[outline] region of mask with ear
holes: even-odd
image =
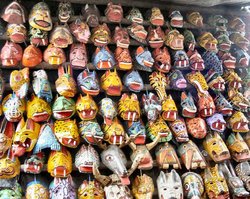
[[[181,95],[181,101],[182,111],[182,115],[183,117],[194,118],[196,114],[197,110],[197,108],[195,104],[192,96],[190,92],[187,95],[186,92],[182,92]]]
[[[111,2],[109,2],[106,9],[105,10],[105,14],[109,21],[113,22],[120,23],[123,18],[123,10],[121,4],[114,4]]]
[[[150,26],[148,30],[148,35],[147,39],[149,44],[151,48],[160,48],[162,47],[164,43],[164,39],[165,35],[162,29],[158,26],[157,28],[153,28]]]
[[[224,119],[222,114],[216,113],[211,116],[207,118],[206,119],[208,126],[209,124],[210,129],[218,132],[222,132],[221,133],[225,131],[226,127],[226,121]]]
[[[97,27],[99,24],[100,18],[100,14],[99,10],[96,5],[94,5],[86,4],[84,8],[83,6],[81,13],[82,12],[83,17],[84,21],[86,21],[89,26],[92,27]]]
[[[158,48],[154,49],[154,51],[152,53],[153,57],[155,61],[154,63],[154,67],[159,71],[165,73],[169,72],[169,71],[171,68],[171,58],[168,50],[167,47],[162,47],[164,48]]]
[[[121,28],[123,27],[116,26],[115,31],[113,37],[113,41],[116,43],[117,47],[124,48],[128,48],[130,43],[130,40],[128,32],[126,28]]]
[[[115,51],[115,58],[118,63],[118,66],[117,67],[122,70],[130,70],[132,67],[132,59],[130,55],[130,53],[128,49],[129,48],[125,48],[117,47]]]
[[[137,62],[137,67],[138,69],[150,72],[152,71],[152,67],[154,63],[154,60],[151,53],[148,49],[143,47],[144,46],[139,46],[136,50],[135,54],[136,64]]]
[[[60,22],[63,23],[67,23],[69,19],[70,19],[73,14],[74,16],[74,11],[72,6],[70,2],[60,2],[58,8],[58,17]]]
[[[121,95],[122,87],[122,83],[120,77],[118,75],[116,70],[113,71],[115,72],[112,72],[108,70],[102,75],[101,80],[101,85],[102,89],[106,92],[107,95],[114,96],[119,96]]]
[[[91,34],[90,31],[89,26],[83,21],[79,18],[76,19],[76,20],[71,23],[69,27],[70,27],[71,32],[74,36],[78,42],[85,43],[85,44],[87,43],[89,39]]]
[[[95,51],[92,56],[92,62],[95,67],[99,70],[105,70],[112,69],[114,66],[116,62],[113,54],[106,45],[105,47],[97,47]]]
[[[212,116],[215,112],[215,105],[213,99],[209,93],[207,92],[204,94],[199,94],[198,92],[198,110],[201,117],[208,117]]]
[[[42,172],[44,165],[45,161],[45,157],[44,153],[41,152],[41,153],[31,155],[26,158],[24,162],[24,171],[25,173],[38,174]]]
[[[55,47],[62,48],[67,48],[68,46],[69,45],[73,43],[73,38],[71,34],[68,26],[64,25],[56,25],[52,31],[51,30],[50,37],[50,43],[54,45]]]
[[[42,182],[35,180],[36,181],[29,182],[27,185],[25,197],[28,199],[32,199],[39,198],[48,199],[50,198],[48,189]]]
[[[94,44],[96,46],[102,47],[105,46],[111,42],[111,33],[108,26],[104,22],[104,24],[98,26],[92,29],[91,40]]]

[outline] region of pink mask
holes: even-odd
[[[9,41],[6,41],[6,42],[1,51],[1,55],[2,65],[5,66],[17,66],[22,59],[23,53],[23,51],[20,45]]]

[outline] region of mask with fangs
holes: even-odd
[[[109,29],[109,28],[106,23],[103,24],[98,26],[92,29],[91,40],[94,44],[96,46],[101,47],[105,46],[111,42],[111,33]]]
[[[145,144],[146,138],[146,129],[141,119],[140,120],[132,122],[133,121],[126,121],[127,132],[129,136],[130,137],[134,138],[133,142],[137,145],[141,144]]]
[[[195,38],[193,34],[190,30],[186,30],[183,32],[184,40],[184,45],[187,50],[188,54],[189,54],[189,53],[194,51],[196,46],[196,42]]]
[[[122,83],[120,78],[116,70],[116,68],[113,72],[109,70],[106,71],[101,77],[101,85],[102,89],[106,92],[107,95],[114,96],[119,96],[121,95],[122,87]]]
[[[237,90],[241,88],[242,86],[242,80],[240,76],[233,70],[225,70],[224,75],[223,73],[223,78],[224,78],[228,85],[229,89],[231,88],[233,89],[237,89]]]
[[[169,126],[172,131],[175,138],[177,142],[185,142],[189,141],[189,138],[186,126],[184,119],[179,116],[176,118],[177,119],[171,122],[168,122]]]
[[[198,110],[201,117],[208,117],[212,116],[215,112],[215,105],[213,99],[209,93],[210,92],[207,92],[203,94],[199,94],[198,92]]]
[[[106,47],[97,47],[95,51],[92,56],[92,62],[95,67],[99,70],[105,70],[112,69],[116,63],[115,60],[113,53],[109,50],[108,46],[104,46]]]
[[[176,120],[178,113],[177,107],[175,103],[175,102],[170,94],[162,101],[162,118],[167,121],[172,121]]]
[[[189,59],[185,51],[183,50],[178,50],[173,53],[174,55],[174,61],[173,59],[174,63],[173,64],[175,69],[186,69],[190,67],[189,60]]]
[[[25,173],[38,174],[42,172],[45,161],[45,157],[44,153],[41,152],[41,153],[31,155],[26,158],[24,162],[24,171]]]
[[[171,58],[168,50],[167,47],[162,47],[164,48],[157,48],[153,50],[152,54],[155,61],[154,63],[154,67],[159,71],[165,73],[169,72],[171,68]]]
[[[23,51],[21,46],[18,44],[14,43],[10,41],[6,41],[5,45],[2,47],[1,52],[1,62],[3,66],[17,66],[22,59],[23,55]]]
[[[50,65],[57,66],[63,64],[65,61],[66,63],[66,56],[63,49],[59,48],[56,47],[51,44],[50,43],[44,52],[43,57],[44,61],[50,64]]]
[[[227,69],[235,69],[236,65],[236,59],[233,55],[232,57],[232,54],[228,52],[229,53],[218,53],[219,58],[222,60],[223,66]]]
[[[244,96],[242,93],[235,89],[231,88],[228,90],[228,94],[229,100],[230,100],[232,104],[234,109],[239,110],[237,111],[247,112],[248,108],[250,107],[250,103],[248,99],[245,97]]]
[[[99,106],[99,114],[103,117],[104,121],[104,124],[110,125],[111,124],[113,119],[117,116],[117,110],[116,103],[110,98],[106,98],[108,97],[104,98],[100,101]]]
[[[115,31],[113,37],[113,41],[116,43],[117,47],[124,48],[128,48],[130,44],[130,40],[128,32],[126,28],[121,28],[123,27],[116,26]]]
[[[167,29],[165,33],[166,35],[165,44],[171,48],[173,50],[183,50],[184,48],[184,36],[177,30],[176,29],[170,30]]]
[[[248,126],[249,122],[245,115],[241,112],[239,111],[235,111],[229,119],[229,126],[232,130],[234,132],[247,133],[249,131],[249,127]]]
[[[205,69],[205,66],[203,58],[201,56],[197,50],[193,50],[195,51],[190,51],[188,52],[190,67],[193,70],[197,70],[201,71]]]
[[[205,76],[206,81],[210,89],[216,92],[223,92],[225,89],[225,80],[216,72],[212,69],[210,69]]]
[[[225,131],[226,127],[226,122],[223,117],[223,115],[219,113],[216,113],[211,116],[207,118],[206,119],[207,123],[209,126],[211,130],[217,131],[221,133]]]
[[[190,84],[191,84],[197,89],[198,93],[205,94],[208,90],[209,88],[205,79],[205,78],[200,71],[192,71],[192,72],[187,74],[186,77]]]
[[[216,53],[217,49],[217,46],[218,42],[216,38],[214,38],[214,37],[210,32],[206,32],[202,34],[198,37],[198,42],[201,47],[208,51],[215,51]]]
[[[233,55],[236,59],[236,66],[243,67],[248,67],[249,63],[249,61],[250,57],[246,51],[242,49],[237,46],[234,45],[231,49],[232,57]]]
[[[181,95],[181,102],[182,112],[182,116],[185,117],[191,118],[195,117],[197,110],[197,108],[195,104],[191,93],[189,91],[187,95],[186,92],[182,92]]]
[[[233,107],[232,106],[221,93],[217,93],[216,98],[215,96],[214,102],[216,106],[216,110],[220,113],[225,116],[231,116],[233,111]]]
[[[48,44],[48,32],[46,31],[44,31],[38,28],[34,28],[30,26],[29,34],[30,38],[30,43],[36,46],[47,46]]]
[[[218,47],[219,51],[224,52],[229,52],[231,47],[232,42],[230,40],[228,35],[226,34],[221,34],[217,37],[218,43]]]

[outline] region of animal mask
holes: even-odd
[[[237,134],[231,133],[228,138],[227,140],[227,144],[228,148],[229,149],[233,159],[237,162],[248,161],[250,158],[250,154],[249,149],[246,143],[243,139],[240,133],[235,133]]]
[[[143,18],[142,14],[139,9],[135,8],[132,8],[129,12],[129,14],[125,17],[133,23],[135,23],[142,24],[143,22]]]
[[[189,58],[190,68],[193,70],[198,70],[200,71],[205,69],[204,61],[200,54],[199,54],[197,50],[193,50],[195,51],[191,51],[193,52],[189,54]]]
[[[138,71],[134,70],[128,72],[124,75],[123,80],[123,82],[126,87],[131,91],[135,92],[139,92],[143,89],[144,85],[142,78],[139,73]]]
[[[232,104],[234,109],[244,112],[247,112],[248,107],[250,107],[250,103],[247,98],[244,97],[244,95],[235,89],[230,89],[228,90],[228,94],[229,100],[230,100]]]
[[[30,118],[36,122],[41,122],[48,121],[52,113],[50,105],[45,100],[41,99],[36,96],[32,95],[31,99],[27,102],[27,117]]]
[[[193,118],[189,118],[191,119],[187,118],[186,120],[186,124],[189,135],[190,134],[195,138],[199,139],[203,139],[207,134],[207,131],[206,124],[205,120],[200,117],[197,117]]]
[[[126,122],[127,132],[129,136],[129,137],[136,138],[133,141],[136,145],[141,144],[145,144],[146,138],[146,129],[142,121],[143,120],[138,120],[140,121],[133,121],[135,122],[129,121]]]
[[[155,59],[154,66],[158,71],[165,73],[169,72],[171,68],[171,58],[168,50],[167,47],[162,47],[164,48],[158,48],[154,49],[152,53],[153,57],[154,61]]]
[[[227,84],[230,90],[230,88],[236,89],[240,89],[242,86],[242,80],[239,75],[235,72],[231,70],[226,70],[223,75],[223,77],[227,83]]]
[[[236,65],[236,59],[235,57],[230,54],[232,53],[225,53],[219,57],[222,61],[223,62],[223,66],[227,69],[235,69]]]
[[[1,52],[1,57],[2,65],[5,66],[17,66],[22,59],[23,53],[22,47],[18,44],[8,41],[6,41],[5,45],[2,47]]]
[[[15,131],[14,123],[8,122],[6,118],[3,118],[1,122],[0,131],[0,158],[4,158],[3,157],[8,149],[9,150],[10,146],[11,147],[13,135]]]
[[[216,106],[216,110],[220,113],[225,116],[231,116],[232,114],[233,109],[232,106],[221,93],[219,93],[216,95],[216,99],[215,97],[214,102]]]
[[[184,40],[184,44],[185,48],[189,51],[188,52],[192,51],[191,52],[195,50],[196,45],[196,41],[194,36],[192,32],[190,30],[186,30],[183,32]]]
[[[26,27],[22,24],[9,24],[8,23],[7,28],[6,34],[7,36],[10,40],[11,41],[15,43],[21,43],[25,42],[27,34],[27,32]]]
[[[29,45],[24,51],[22,59],[22,65],[26,67],[33,67],[38,65],[42,62],[43,58],[43,56],[41,50],[33,45]]]
[[[158,117],[160,114],[162,109],[161,104],[157,96],[154,94],[150,92],[150,93],[146,95],[144,93],[141,99],[142,100],[143,110],[147,117],[148,121],[154,122]]]
[[[226,181],[223,175],[218,169],[218,165],[216,163],[215,167],[209,167],[205,169],[203,177],[206,192],[209,199],[218,198],[224,198],[229,199],[229,192],[228,187],[226,183]]]
[[[161,171],[156,181],[157,185],[158,193],[159,198],[164,199],[182,199],[184,198],[183,193],[183,189],[181,179],[178,173],[173,169],[168,173],[163,173],[165,172]]]
[[[18,71],[19,70],[13,70],[10,75],[10,85],[11,89],[15,92],[16,96],[22,99],[26,96],[28,91],[30,79],[29,78],[29,69],[27,68],[25,68]]]
[[[60,143],[61,144],[64,146],[71,148],[75,148],[79,145],[80,141],[80,137],[78,132],[78,128],[75,120],[64,120],[62,121],[56,120],[54,124],[54,131],[55,135]]]
[[[232,51],[231,49],[232,54],[236,59],[236,65],[239,65],[241,67],[247,67],[249,63],[249,57],[248,53],[244,50],[236,46],[233,46]]]
[[[229,52],[231,47],[232,42],[230,40],[228,35],[226,34],[222,34],[217,37],[218,45],[218,49],[223,52]]]
[[[78,169],[80,173],[92,173],[93,164],[95,164],[98,168],[100,164],[100,162],[99,155],[95,149],[90,145],[87,146],[83,144],[80,149],[76,154],[75,159],[75,165]]]
[[[207,123],[209,126],[211,130],[217,131],[223,133],[226,128],[226,121],[224,119],[222,114],[216,113],[211,116],[207,118],[206,119]]]
[[[151,53],[148,49],[141,46],[139,46],[136,50],[135,54],[135,58],[138,65],[139,65],[138,68],[143,70],[145,71],[149,71],[149,72],[153,69],[151,69],[154,63],[154,59],[152,57]]]
[[[25,173],[38,174],[42,172],[45,160],[45,157],[43,153],[39,153],[37,154],[30,155],[25,159],[24,164],[24,171]]]
[[[56,47],[51,44],[46,48],[46,50],[44,52],[43,58],[45,62],[49,63],[51,65],[60,65],[64,63],[65,61],[66,63],[66,56],[63,50],[64,49],[58,48]]]
[[[133,198],[132,194],[130,190],[127,186],[116,184],[111,184],[109,185],[104,187],[105,195],[107,199],[120,199],[121,197],[124,198],[129,199],[133,199]]]
[[[15,183],[13,187],[9,188],[5,188],[0,190],[0,198],[7,199],[21,199],[22,197],[22,189],[20,185],[21,184]]]
[[[210,51],[217,51],[217,46],[218,42],[211,33],[207,32],[204,33],[198,37],[198,41],[199,45],[205,49],[205,50]]]
[[[181,144],[178,148],[178,154],[180,155],[181,159],[185,166],[187,170],[192,169],[196,169],[199,167],[203,169],[207,166],[203,156],[200,151],[196,144],[193,141],[189,140],[188,142],[184,143]]]
[[[182,92],[181,95],[181,100],[182,112],[182,116],[186,117],[191,118],[195,117],[197,110],[197,109],[192,96],[190,92],[189,91],[187,95],[185,92]]]
[[[38,28],[34,28],[30,26],[29,34],[30,38],[30,43],[36,46],[47,46],[48,44],[48,32],[40,29]]]
[[[146,40],[148,33],[145,29],[144,26],[141,25],[136,23],[131,23],[133,24],[127,27],[129,35],[134,39],[139,42],[143,44],[147,44]]]
[[[226,25],[228,22],[228,20],[221,15],[211,15],[208,20],[208,24],[213,27],[216,27],[216,30],[225,31],[227,29]]]
[[[169,125],[177,142],[187,142],[189,139],[186,126],[184,119],[179,116],[178,116],[175,121],[169,122]]]
[[[123,10],[121,4],[114,4],[111,2],[109,2],[106,9],[105,10],[105,14],[108,20],[112,22],[115,22],[120,23],[123,18]]]
[[[220,58],[218,57],[215,52],[207,51],[202,55],[202,57],[204,61],[205,67],[206,65],[206,69],[211,69],[218,73],[220,75],[224,74],[223,73],[222,61],[218,59]]]
[[[201,116],[202,117],[209,117],[213,115],[215,111],[215,105],[213,100],[210,94],[208,92],[204,94],[198,94],[198,109],[199,113]]]
[[[40,2],[36,4],[35,4],[32,9],[29,16],[29,23],[33,28],[37,28],[46,31],[51,31],[52,27],[52,21],[49,8],[47,4],[44,2]]]
[[[187,21],[191,24],[198,27],[202,27],[203,25],[203,19],[202,15],[198,12],[192,12],[188,14],[187,17]]]
[[[78,189],[78,198],[81,199],[104,199],[104,190],[100,183],[96,180],[89,181],[85,180],[84,180]]]
[[[238,17],[235,17],[234,19],[229,22],[229,27],[233,30],[240,32],[245,32],[245,27],[246,25],[242,19]]]
[[[49,123],[46,123],[41,126],[39,136],[36,144],[33,150],[33,154],[35,154],[39,153],[44,149],[50,148],[52,150],[59,151],[61,150],[61,146],[57,140],[54,133],[54,128],[53,124]]]
[[[249,168],[250,170],[250,165],[248,161],[246,161],[244,162],[238,163],[236,167],[235,168],[236,173],[239,178],[243,181],[245,186],[248,191],[250,191],[250,174],[249,170],[250,172]]]
[[[77,18],[76,20],[72,22],[69,26],[71,32],[78,42],[85,43],[85,44],[87,43],[89,39],[91,34],[90,31],[89,26],[85,22],[80,19],[82,18]]]
[[[210,69],[205,76],[206,80],[207,83],[210,89],[216,92],[223,92],[225,89],[225,81],[218,73],[213,70]]]
[[[130,43],[130,40],[128,32],[126,28],[122,28],[122,27],[117,26],[116,25],[115,30],[113,37],[113,41],[116,43],[117,47],[126,48],[128,48]]]
[[[21,167],[19,159],[17,157],[16,158],[12,152],[9,152],[7,155],[0,159],[0,179],[10,179],[15,177],[20,174]]]
[[[53,117],[57,120],[65,120],[70,118],[75,114],[76,110],[76,106],[75,101],[71,98],[69,98],[62,96],[58,97],[57,97],[52,106]]]
[[[88,120],[90,121],[82,121],[78,124],[79,130],[79,132],[82,138],[84,138],[85,141],[90,144],[97,144],[97,142],[102,140],[104,136],[104,133],[102,131],[100,126],[97,121],[93,120]]]
[[[148,29],[148,34],[149,32],[147,39],[149,44],[151,48],[161,48],[163,46],[164,42],[164,38],[165,36],[163,31],[159,26],[156,28],[152,28],[151,25]]]
[[[121,95],[122,87],[122,83],[120,77],[118,75],[116,70],[113,71],[115,72],[112,72],[109,70],[102,75],[101,80],[101,85],[102,89],[106,92],[107,95],[114,96],[119,96]]]
[[[92,64],[99,70],[105,70],[112,69],[114,66],[115,65],[115,61],[113,53],[111,52],[107,46],[103,47],[99,48],[98,46],[92,56]]]
[[[34,92],[38,97],[44,99],[48,102],[50,103],[51,102],[53,97],[51,88],[46,71],[42,69],[41,70],[35,71],[33,73],[33,79],[32,84]]]
[[[165,44],[171,48],[171,49],[176,50],[183,50],[184,46],[183,47],[184,37],[181,33],[180,35],[180,32],[178,30],[174,29],[170,31],[168,30],[167,29],[165,33],[166,35]]]
[[[122,145],[125,140],[125,132],[123,127],[120,122],[117,118],[114,118],[111,124],[110,125],[104,124],[103,123],[102,127],[104,134],[104,140],[110,143],[110,144],[117,145]]]
[[[98,111],[98,108],[95,102],[91,96],[87,94],[87,95],[83,97],[82,95],[79,96],[76,102],[76,110],[77,112],[79,117],[83,120],[91,120],[95,118]]]
[[[47,190],[46,184],[45,186],[42,182],[35,180],[36,181],[29,182],[27,185],[25,197],[28,199],[34,199],[39,198],[48,199],[50,198],[48,188]]]
[[[71,3],[67,2],[60,2],[58,8],[58,18],[61,23],[67,23],[69,19],[70,19],[73,14],[74,16],[74,11],[72,7]]]
[[[56,89],[59,94],[64,96],[67,97],[74,97],[77,91],[76,84],[76,83],[73,77],[73,71],[70,65],[68,65],[68,67],[59,66],[58,69],[58,78],[55,83]]]
[[[189,59],[186,53],[184,52],[186,51],[180,50],[176,51],[174,53],[174,64],[173,64],[176,69],[185,69],[189,68]]]
[[[78,75],[77,80],[77,84],[79,88],[80,88],[83,93],[95,96],[99,94],[100,90],[100,87],[98,79],[96,72],[97,71],[92,71],[92,72],[87,69],[86,69]]]
[[[203,146],[204,148],[207,152],[212,160],[217,163],[222,162],[231,158],[229,151],[226,145],[220,135],[216,131],[213,133],[209,133],[203,141]]]
[[[135,197],[135,199],[152,199],[154,190],[154,186],[153,179],[149,176],[145,174],[144,174],[140,176],[136,176],[132,184],[132,192]]]
[[[241,34],[237,32],[236,34],[236,32],[231,34],[230,35],[229,37],[232,42],[237,46],[243,50],[248,51],[248,48],[250,44],[250,41]]]
[[[25,152],[29,152],[32,151],[37,141],[39,134],[40,128],[40,124],[39,124],[35,122],[31,119],[27,119],[26,122],[23,117],[18,124],[16,131],[13,138],[13,152],[15,155],[16,156],[22,156]]]
[[[111,33],[108,26],[104,22],[104,24],[98,26],[92,29],[91,40],[94,44],[96,46],[102,47],[105,46],[111,42]]]
[[[170,21],[170,25],[173,27],[179,28],[183,27],[184,21],[183,22],[183,17],[180,12],[181,11],[174,10],[176,11],[171,12],[170,16],[169,14]]]
[[[168,95],[164,100],[163,102],[162,100],[162,118],[167,121],[172,121],[176,120],[178,112],[177,107],[174,100],[173,100],[171,95],[169,93],[169,97]]]
[[[48,163],[47,171],[49,172],[52,177],[59,177],[64,178],[68,176],[69,176],[72,171],[72,158],[70,152],[64,147],[62,147],[61,151],[51,151],[49,156]]]
[[[172,138],[172,134],[168,126],[164,120],[163,120],[161,116],[159,116],[157,120],[153,122],[148,122],[146,126],[147,130],[147,136],[153,141],[155,140],[158,134],[161,134],[161,138],[159,142],[167,142],[171,140]]]
[[[110,125],[111,124],[113,119],[117,116],[117,108],[115,102],[110,98],[106,98],[108,97],[104,98],[99,102],[99,114],[103,117],[104,121],[104,124]]]
[[[90,27],[97,27],[99,25],[100,17],[100,13],[96,5],[92,5],[86,4],[85,7],[82,8],[82,14],[84,19]]]
[[[163,26],[165,21],[164,22],[164,17],[162,13],[161,14],[161,10],[157,7],[153,7],[150,11],[150,15],[149,20],[152,25],[157,26]]]
[[[243,113],[239,111],[235,111],[231,117],[229,119],[229,125],[233,132],[238,132],[245,133],[249,131],[248,123],[250,122],[248,120]]]
[[[115,51],[115,58],[118,63],[117,67],[122,70],[130,70],[132,67],[132,58],[131,58],[129,50],[127,48],[123,48],[117,47]]]
[[[9,94],[4,98],[2,102],[2,106],[3,112],[6,118],[9,122],[16,122],[20,121],[23,116],[24,111],[25,113],[26,108],[26,104],[24,99],[20,99],[14,94]]]
[[[17,1],[13,1],[6,7],[4,9],[1,17],[2,19],[10,24],[22,24],[26,22],[26,18],[25,13],[23,6],[18,3]]]
[[[69,29],[67,26],[63,25],[57,25],[52,31],[50,35],[50,43],[54,45],[55,47],[60,48],[67,48],[68,46],[69,45],[73,43],[73,39]]]
[[[78,44],[72,44],[70,50],[70,64],[71,64],[73,68],[85,68],[88,62],[88,61],[87,55],[86,48],[85,44],[81,43],[76,43]]]
[[[162,169],[169,169],[170,166],[173,166],[174,169],[178,169],[179,167],[181,170],[181,165],[179,159],[173,146],[167,142],[165,142],[165,143],[158,146],[157,147],[155,151],[156,159],[158,167]]]
[[[183,75],[181,71],[177,69],[178,70],[173,70],[169,75],[168,77],[170,82],[170,87],[175,90],[181,90],[186,88],[187,86],[187,82]]]

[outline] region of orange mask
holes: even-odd
[[[42,54],[41,50],[33,45],[29,45],[24,51],[24,53],[22,59],[22,65],[28,67],[32,67],[36,66],[41,63],[43,58],[42,59]]]

